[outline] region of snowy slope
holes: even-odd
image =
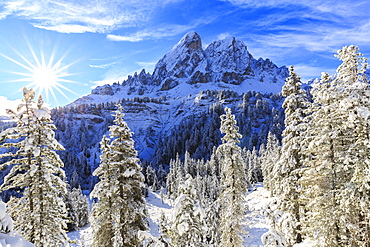
[[[256,184],[256,190],[247,194],[246,201],[249,209],[245,219],[249,234],[245,238],[244,246],[253,247],[258,247],[263,246],[261,240],[261,235],[269,230],[269,226],[265,217],[261,213],[271,201],[270,192],[264,189],[261,184]],[[174,202],[166,198],[162,201],[161,197],[158,193],[150,191],[148,197],[146,197],[148,213],[149,213],[149,231],[153,236],[158,237],[160,234],[158,228],[162,212],[169,220],[172,216],[172,210]],[[90,246],[91,242],[91,228],[88,226],[78,231],[69,233],[69,237],[78,243],[71,246],[82,246],[82,242],[86,246]]]

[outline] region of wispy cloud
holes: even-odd
[[[194,20],[190,24],[186,25],[178,25],[170,24],[164,25],[160,28],[150,28],[152,29],[147,28],[132,34],[126,35],[120,35],[108,34],[106,38],[112,41],[121,41],[136,42],[144,40],[154,39],[158,39],[167,37],[171,37],[177,35],[182,34],[188,31],[193,30],[203,25],[209,24],[217,18],[217,16],[207,16],[202,18]]]
[[[357,45],[368,44],[370,33],[370,23],[358,23],[358,26],[349,28],[344,28],[333,25],[326,25],[319,27],[313,28],[309,25],[301,26],[299,31],[291,32],[289,31],[266,35],[254,35],[252,39],[268,47],[293,48],[301,47],[309,51],[314,52],[329,51],[335,49],[339,49],[344,45],[348,45],[353,44]]]
[[[324,1],[320,0],[297,0],[293,1],[287,0],[267,0],[263,1],[245,0],[221,0],[225,2],[230,2],[231,4],[246,8],[262,8],[266,7],[279,8],[285,8],[288,6],[301,6],[308,7],[319,12],[330,13],[334,13],[335,15],[348,16],[356,16],[364,12],[364,8],[369,7],[369,2],[366,0],[361,0],[353,1],[349,4],[348,0],[328,0]]]
[[[89,67],[93,68],[97,68],[104,69],[108,68],[118,63],[120,61],[116,61],[114,62],[102,64],[89,64]]]
[[[119,67],[120,68],[114,67],[107,71],[103,76],[101,80],[91,81],[89,82],[93,84],[92,88],[94,88],[97,86],[101,86],[107,84],[112,84],[115,82],[122,82],[122,81],[127,79],[129,75],[133,75],[138,70],[130,70]]]
[[[310,64],[307,60],[307,55],[312,56],[321,57],[320,61],[316,64],[311,64],[312,67],[301,67],[300,69],[304,68],[302,77],[307,78],[313,76],[317,72],[315,66],[323,67],[322,61],[336,60],[333,55],[336,51],[344,46],[353,44],[365,49],[369,50],[370,20],[367,11],[370,7],[370,1],[358,0],[354,1],[350,4],[344,0],[329,0],[325,1],[317,0],[298,0],[294,1],[280,0],[252,1],[250,0],[222,0],[228,2],[237,7],[237,11],[257,11],[263,14],[252,20],[247,20],[240,30],[243,39],[251,50],[252,54],[256,56],[268,57],[273,61],[282,65],[287,63],[287,58],[292,63],[296,62]],[[252,32],[243,32],[247,28]]]
[[[35,27],[66,33],[78,33],[91,32],[106,33],[117,29],[121,27],[136,26],[148,20],[157,8],[163,7],[170,2],[179,0],[103,0],[99,1],[93,0],[76,1],[66,0],[3,0],[0,4],[0,19],[10,16],[17,16],[22,17],[31,21]]]

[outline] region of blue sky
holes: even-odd
[[[368,12],[370,8],[370,1],[325,0],[297,0],[293,1],[273,0],[258,1],[242,0],[86,0],[1,0],[0,7],[0,107],[11,105],[12,101],[22,98],[20,89],[30,83],[21,80],[35,72],[25,69],[33,64],[38,68],[37,59],[42,65],[42,60],[53,65],[59,62],[56,67],[61,69],[58,73],[61,84],[71,91],[59,87],[62,93],[54,89],[57,102],[50,93],[47,101],[52,107],[67,104],[81,96],[89,93],[94,86],[123,80],[129,75],[144,68],[149,72],[153,71],[155,63],[167,52],[189,31],[196,31],[201,36],[204,47],[215,40],[230,36],[243,40],[254,57],[268,58],[278,65],[295,65],[298,73],[305,79],[319,76],[322,71],[333,73],[340,62],[332,55],[344,45],[357,45],[365,57],[370,57],[370,20]]]

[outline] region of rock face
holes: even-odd
[[[261,58],[257,60],[250,54],[244,42],[233,38],[227,38],[210,43],[207,48],[203,51],[201,37],[194,31],[187,33],[156,65],[153,74],[146,73],[145,70],[128,77],[122,84],[104,85],[93,90],[91,94],[104,95],[113,95],[123,90],[128,95],[142,95],[149,92],[161,92],[173,89],[184,83],[191,85],[202,83],[209,83],[228,88],[227,84],[232,85],[239,85],[246,83],[252,85],[250,90],[254,90],[253,84],[259,83],[257,88],[267,93],[271,88],[276,89],[274,92],[280,91],[285,79],[288,75],[288,69],[284,66],[279,68],[268,59],[265,60]],[[272,87],[268,84],[277,84]]]

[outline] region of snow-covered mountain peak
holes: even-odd
[[[224,89],[228,89],[241,92],[247,90],[253,90],[265,93],[276,93],[280,91],[288,74],[288,70],[285,66],[279,67],[268,59],[265,60],[261,58],[257,60],[250,54],[245,43],[233,37],[230,37],[213,42],[203,51],[201,37],[194,31],[188,33],[166,54],[159,60],[155,67],[153,74],[147,73],[144,70],[131,76],[120,84],[106,85],[94,89],[91,94],[73,103],[74,104],[105,101],[104,98],[108,101],[115,101],[122,98],[131,98],[140,96],[176,98],[198,93],[197,90],[210,89],[215,90]]]
[[[199,35],[195,32],[189,32],[181,39],[179,43],[174,46],[157,64],[153,73],[154,81],[157,85],[161,85],[161,90],[167,90],[172,88],[178,85],[181,78],[189,78],[199,63],[205,60],[202,47],[202,43]]]
[[[173,51],[177,49],[188,49],[196,51],[197,50],[202,50],[202,43],[199,34],[194,31],[191,31],[186,34],[183,37],[172,49],[171,51]]]

